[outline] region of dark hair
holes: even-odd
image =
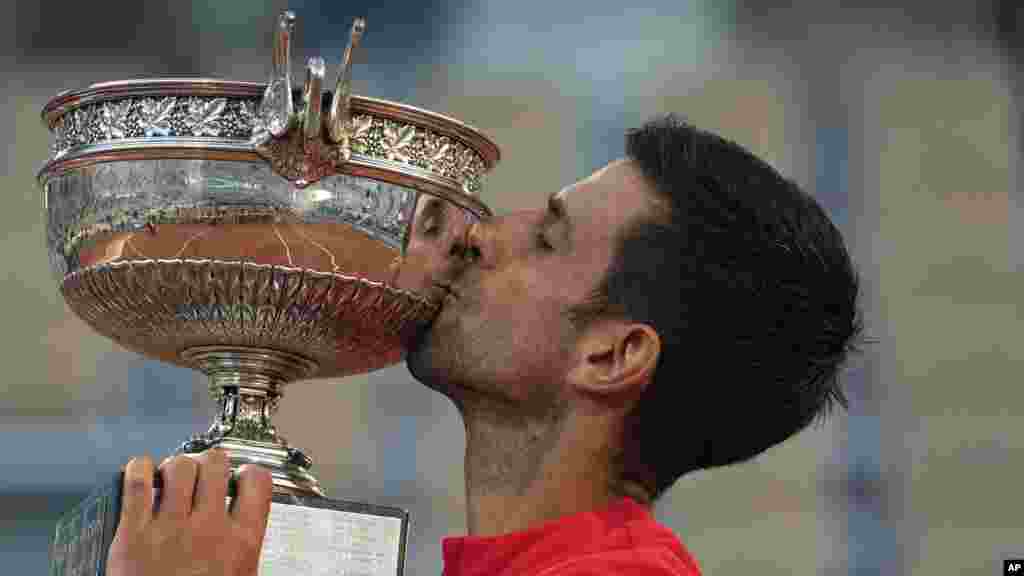
[[[652,381],[628,419],[626,443],[621,464],[622,479],[638,482],[658,496],[689,471],[742,462],[795,434],[838,404],[847,406],[837,378],[842,364],[857,347],[863,324],[858,306],[859,281],[840,234],[816,200],[761,160],[734,143],[694,127],[669,114],[626,133],[626,153],[653,190],[659,207],[626,228],[619,238],[616,256],[592,298],[571,312],[577,327],[609,313],[652,325],[662,339],[662,352]]]

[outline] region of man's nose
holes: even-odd
[[[469,262],[481,263],[486,232],[485,227],[486,224],[482,221],[476,221],[469,226],[466,235],[466,252],[465,256]]]
[[[476,265],[485,265],[485,254],[490,253],[485,247],[488,235],[486,222],[474,221],[466,227],[464,234],[457,235],[448,252],[449,258],[463,266]]]

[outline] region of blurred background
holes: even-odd
[[[58,91],[107,80],[161,76],[212,76],[263,81],[269,72],[272,23],[277,12],[289,6],[299,14],[294,65],[313,55],[325,55],[334,74],[353,16],[366,15],[369,27],[355,71],[356,92],[441,111],[478,126],[498,142],[505,156],[485,187],[484,198],[498,211],[538,205],[546,195],[623,154],[623,131],[658,112],[674,111],[751,149],[815,194],[843,231],[863,277],[867,330],[877,341],[845,373],[851,409],[743,465],[684,477],[657,506],[658,517],[677,532],[708,574],[1001,574],[1001,558],[1024,557],[1024,390],[1017,373],[1024,364],[1024,209],[1019,172],[1024,74],[1024,9],[1017,0],[965,2],[881,2],[709,0],[547,2],[239,0],[99,1],[40,0],[11,3],[0,39],[6,110],[0,120],[7,141],[0,228],[3,375],[0,381],[0,555],[4,574],[44,574],[52,529],[57,517],[134,454],[164,455],[207,424],[212,408],[201,376],[142,359],[93,334],[65,308],[47,268],[40,192],[34,180],[50,145],[38,111]],[[461,424],[452,405],[414,382],[403,365],[362,377],[298,383],[288,389],[276,423],[288,439],[314,456],[315,471],[333,497],[406,507],[413,517],[408,574],[439,574],[441,536],[465,533]],[[327,430],[307,424],[327,419]]]

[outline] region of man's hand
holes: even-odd
[[[154,465],[149,457],[133,459],[126,467],[120,523],[109,552],[107,575],[114,576],[256,576],[269,511],[272,491],[271,477],[268,470],[248,464],[241,469],[237,483],[237,494],[229,511],[226,506],[229,472],[228,459],[223,451],[214,449],[195,457],[179,456],[167,460],[160,466],[163,482],[161,499],[154,511]]]

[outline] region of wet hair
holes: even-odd
[[[613,315],[653,326],[663,343],[653,379],[627,419],[625,444],[619,470],[622,480],[639,483],[657,497],[687,472],[746,461],[800,431],[838,405],[847,406],[838,375],[849,355],[858,349],[863,321],[858,305],[859,281],[840,233],[814,198],[742,147],[670,115],[650,121],[626,134],[626,154],[653,192],[651,210],[621,231],[614,259],[591,298],[571,311],[570,317],[578,328],[597,318]]]

